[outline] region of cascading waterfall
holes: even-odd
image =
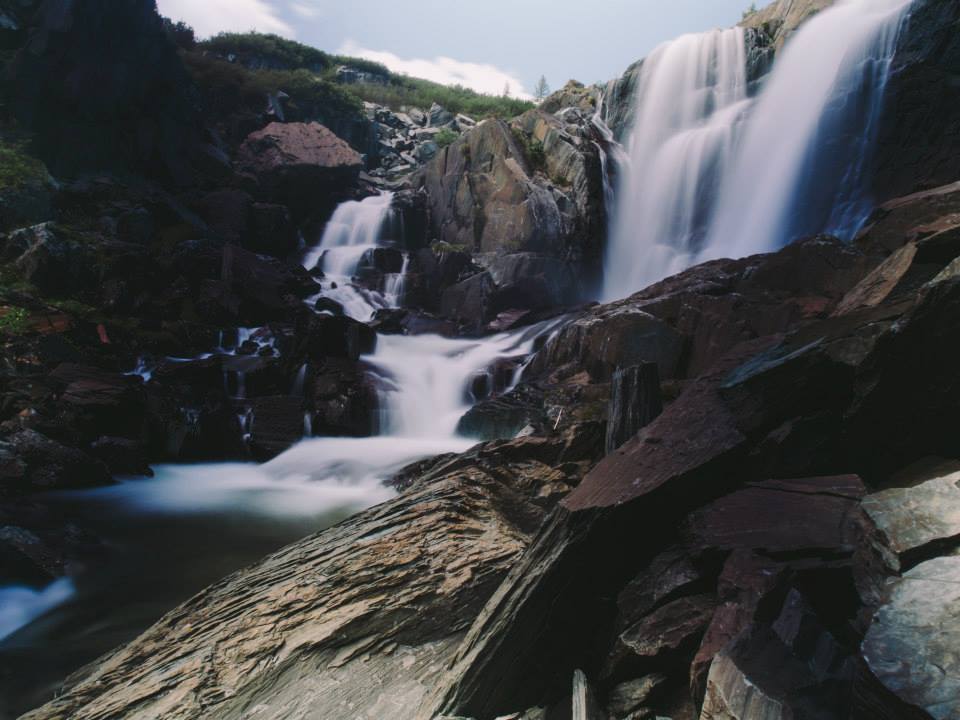
[[[870,154],[882,111],[883,98],[902,20],[912,0],[845,0],[809,20],[787,44],[750,113],[736,160],[722,179],[718,204],[706,245],[698,260],[741,256],[772,250],[803,236],[824,231],[851,240],[873,208],[867,189]]]
[[[745,35],[738,29],[686,36],[658,48],[643,64],[635,97],[634,127],[627,142],[627,161],[621,173],[612,213],[614,219],[607,250],[604,300],[618,299],[703,260],[772,251],[804,235],[828,232],[848,240],[855,235],[872,209],[867,175],[899,29],[912,0],[842,0],[808,21],[786,44],[756,99],[748,98]]]
[[[684,36],[658,47],[642,65],[634,99],[634,128],[626,143],[626,166],[620,174],[613,210],[613,221],[607,251],[604,296],[609,300],[620,298],[689,265],[701,247],[708,224],[712,195],[735,147],[735,129],[748,103],[748,89],[744,30],[737,28]]]
[[[312,270],[319,265],[324,274],[321,284],[322,292],[310,300],[315,301],[318,296],[328,297],[343,306],[345,314],[357,320],[367,321],[377,308],[395,307],[398,293],[385,286],[383,293],[355,286],[353,279],[365,254],[383,245],[388,238],[384,238],[385,231],[391,227],[393,193],[385,192],[379,195],[340,204],[327,224],[319,244],[305,253],[302,263],[306,269]],[[396,285],[398,281],[388,276],[386,283]]]

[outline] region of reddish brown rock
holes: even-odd
[[[240,171],[254,176],[259,183],[261,191],[272,200],[288,205],[298,213],[307,213],[316,208],[317,199],[323,197],[323,193],[341,192],[356,181],[363,166],[362,157],[345,142],[320,123],[274,123],[248,136],[238,151],[237,166]]]

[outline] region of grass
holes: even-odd
[[[0,334],[13,335],[20,335],[27,331],[29,324],[29,313],[25,308],[13,306],[13,307],[0,308]]]
[[[459,136],[456,132],[448,128],[443,128],[433,138],[434,142],[441,148],[445,148],[454,142]]]
[[[18,189],[31,184],[45,181],[48,176],[47,169],[41,161],[25,153],[21,145],[0,142],[0,189],[13,188]]]
[[[197,56],[211,63],[216,56],[225,57],[235,54],[243,63],[250,64],[255,58],[273,69],[246,71],[254,75],[265,73],[306,71],[318,80],[334,86],[356,103],[363,101],[383,105],[395,110],[413,106],[427,109],[435,102],[454,113],[462,113],[479,120],[489,117],[509,118],[520,114],[534,107],[532,102],[515,98],[482,94],[461,86],[448,86],[426,80],[393,73],[382,64],[364,59],[335,55],[274,35],[255,33],[223,33],[197,45]],[[363,83],[339,85],[335,82],[336,70],[341,65],[346,65],[357,70],[380,76],[384,83]],[[190,63],[195,67],[202,62],[194,58]],[[234,68],[239,65],[219,61]],[[284,87],[285,92],[294,95],[290,90]]]

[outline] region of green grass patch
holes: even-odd
[[[13,306],[14,307],[0,308],[0,334],[13,335],[21,335],[26,332],[29,326],[29,312],[24,308]]]
[[[17,189],[33,184],[44,182],[48,177],[47,169],[41,161],[27,154],[24,150],[22,145],[18,145],[0,142],[0,189],[12,188]]]

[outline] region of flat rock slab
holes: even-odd
[[[934,554],[934,550],[945,543],[960,540],[960,472],[955,472],[925,482],[915,487],[890,489],[866,497],[863,501],[863,509],[879,532],[878,548],[887,565],[896,572],[908,567],[925,554]]]
[[[526,504],[522,495],[478,470],[464,480],[465,470],[417,487],[392,500],[357,515],[328,530],[294,544],[207,589],[168,614],[134,641],[84,669],[55,700],[25,716],[31,720],[106,720],[110,718],[185,720],[189,718],[271,719],[342,718],[369,720],[409,718],[454,652],[468,625],[530,539],[512,520]]]
[[[888,601],[877,613],[863,643],[862,651],[870,669],[886,688],[908,704],[920,709],[936,720],[954,720],[960,716],[960,555],[938,558],[921,564],[893,582]]]

